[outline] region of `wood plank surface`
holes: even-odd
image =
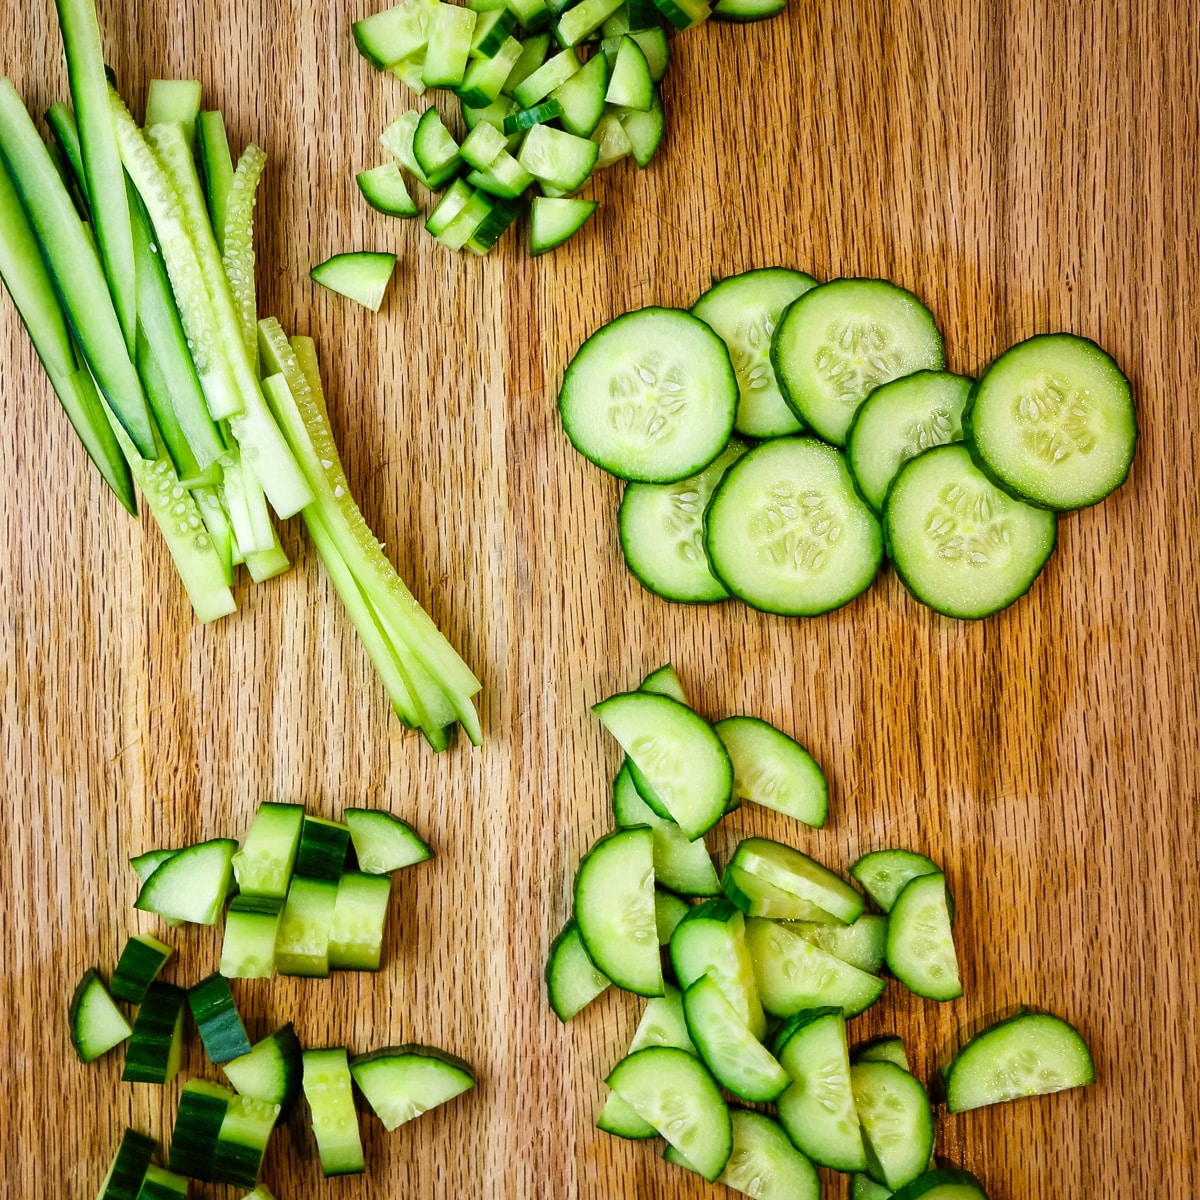
[[[366,1179],[322,1181],[301,1106],[271,1147],[264,1176],[279,1197],[689,1198],[717,1192],[660,1161],[653,1145],[624,1143],[593,1131],[605,1073],[622,1051],[638,1017],[633,999],[610,994],[566,1028],[549,1015],[540,978],[546,947],[569,910],[569,881],[581,852],[609,826],[608,785],[619,759],[587,707],[670,658],[704,713],[756,712],[812,747],[831,778],[831,822],[819,833],[743,809],[708,840],[718,855],[748,830],[782,837],[842,869],[866,848],[909,844],[944,862],[956,895],[965,998],[939,1007],[893,986],[855,1032],[899,1031],[928,1079],[966,1027],[1023,1002],[1068,1015],[1096,1050],[1097,1087],[942,1120],[938,1151],[980,1174],[994,1200],[1198,1195],[1198,942],[1198,462],[1200,458],[1197,191],[1200,25],[1189,3],[800,2],[761,27],[706,27],[674,39],[663,152],[647,172],[617,166],[594,185],[602,206],[590,230],[551,257],[528,259],[524,224],[486,261],[450,255],[417,228],[372,214],[355,193],[353,172],[384,160],[374,140],[411,96],[357,56],[349,32],[369,0],[295,5],[224,0],[103,0],[107,58],[136,105],[152,76],[199,77],[238,147],[257,139],[271,159],[258,210],[261,308],[319,343],[334,427],[363,510],[414,590],[483,679],[484,747],[435,755],[398,728],[356,635],[296,522],[282,532],[294,571],[261,587],[238,584],[239,614],[210,628],[196,626],[158,534],[107,497],[56,406],[8,300],[0,310],[0,686],[3,764],[0,1041],[2,1195],[90,1198],[127,1122],[165,1138],[179,1091],[120,1083],[120,1053],[85,1069],[72,1058],[63,1018],[71,988],[86,965],[112,965],[127,934],[155,923],[135,911],[131,853],[244,830],[261,799],[301,800],[325,816],[353,803],[381,804],[418,825],[438,857],[400,877],[382,973],[238,985],[252,1034],[292,1018],[305,1045],[428,1041],[467,1057],[482,1074],[477,1092],[391,1135],[365,1117]],[[825,277],[882,274],[918,291],[940,318],[952,370],[973,373],[1009,344],[1039,330],[1070,329],[1101,341],[1129,371],[1143,433],[1130,484],[1100,506],[1061,521],[1059,550],[1029,596],[1000,617],[969,626],[932,616],[889,574],[846,610],[811,621],[667,605],[641,591],[624,569],[614,533],[618,485],[572,452],[555,417],[556,384],[575,347],[602,322],[641,304],[691,305],[712,277],[779,262]],[[0,63],[36,113],[67,92],[50,0],[1,0]],[[311,264],[348,248],[396,249],[400,275],[379,317],[357,311],[307,282]],[[192,928],[175,934],[182,982],[216,967],[219,935]]]

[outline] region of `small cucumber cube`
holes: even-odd
[[[424,94],[426,87],[423,81],[423,75],[425,56],[425,51],[423,50],[414,56],[396,63],[389,68],[390,72],[419,96]]]
[[[460,179],[454,182],[430,215],[425,224],[426,230],[435,237],[439,238],[462,212],[472,195],[471,189],[466,182]]]
[[[482,170],[488,169],[501,153],[506,151],[507,139],[502,131],[488,123],[482,122],[473,128],[462,144],[460,153],[464,161],[474,168]]]
[[[464,105],[477,109],[486,107],[496,101],[523,52],[522,44],[515,38],[510,36],[491,57],[475,60],[469,65],[457,94]]]
[[[387,1048],[355,1058],[349,1065],[356,1084],[388,1132],[475,1087],[474,1073],[466,1062],[436,1049],[414,1045]]]
[[[413,217],[418,211],[396,163],[387,163],[356,175],[356,181],[365,199],[375,210],[395,217]]]
[[[241,848],[233,857],[232,865],[242,896],[263,896],[281,899],[286,897],[288,885],[296,861],[304,818],[303,805],[266,802],[260,805]]]
[[[437,190],[457,173],[460,165],[459,146],[446,128],[438,111],[431,107],[423,114],[418,122],[413,135],[412,150],[417,163],[432,189]]]
[[[129,1200],[135,1198],[153,1158],[156,1148],[154,1140],[128,1127],[124,1133],[117,1153],[101,1186],[97,1200]]]
[[[214,973],[189,988],[188,1000],[196,1025],[209,1058],[215,1065],[251,1052],[251,1046],[233,998],[227,979],[219,973]]]
[[[574,51],[569,49],[555,55],[534,71],[513,89],[512,96],[522,108],[532,107],[581,70],[582,65]]]
[[[649,111],[653,104],[655,89],[648,62],[639,44],[632,37],[624,36],[619,44],[605,99],[608,104],[644,112]]]
[[[69,1007],[68,1017],[71,1041],[80,1060],[85,1063],[93,1061],[129,1037],[132,1031],[127,1021],[112,999],[95,969],[89,969],[75,989]]]
[[[481,13],[475,26],[470,52],[473,57],[479,59],[491,59],[510,38],[517,25],[516,16],[504,6]]]
[[[535,179],[566,192],[577,190],[585,184],[598,158],[599,146],[589,140],[542,125],[536,125],[529,131],[518,155],[518,161]]]
[[[566,48],[573,47],[598,29],[602,23],[620,8],[624,0],[582,0],[577,4],[563,13],[556,29],[556,36],[560,44]]]
[[[156,983],[149,988],[140,1005],[129,1042],[122,1079],[126,1081],[167,1084],[175,1077],[181,1064],[183,1021],[188,996],[185,990],[172,984]]]
[[[113,998],[134,1004],[140,1004],[148,989],[174,952],[173,948],[150,935],[133,935],[123,950],[112,978],[110,990]]]
[[[464,248],[475,255],[487,254],[513,223],[521,211],[521,207],[513,199],[494,197],[491,193],[487,193],[490,197],[490,211],[468,240]],[[484,194],[487,189],[481,189],[480,194]]]
[[[318,880],[296,877],[292,882],[280,925],[276,946],[276,968],[281,975],[326,976],[329,970],[328,945],[338,890],[338,884],[329,880]]]
[[[654,157],[663,135],[665,123],[663,106],[659,95],[656,90],[649,109],[644,112],[634,109],[620,109],[620,123],[629,142],[632,154],[639,166],[644,169]]]
[[[491,212],[493,198],[484,192],[477,191],[472,193],[462,210],[437,239],[450,250],[462,250],[481,227]]]
[[[295,873],[313,878],[339,880],[344,869],[351,842],[348,826],[338,822],[306,815],[302,825],[301,839],[296,859]]]
[[[487,171],[473,171],[467,178],[467,182],[473,187],[500,198],[511,199],[519,198],[533,182],[533,178],[511,155],[506,152],[499,156]]]
[[[238,895],[227,909],[219,972],[227,978],[270,978],[275,972],[275,947],[284,906],[284,900],[267,897]]]
[[[361,1139],[353,1097],[351,1076],[346,1051],[342,1047],[304,1051],[302,1086],[311,1111],[312,1128],[316,1139],[322,1169],[326,1177],[363,1173],[365,1169]]]
[[[384,932],[390,899],[391,875],[371,875],[358,872],[346,872],[339,882],[329,940],[329,964],[331,968],[376,971],[380,965]]]
[[[278,1105],[285,1111],[290,1107],[300,1087],[301,1065],[301,1050],[291,1022],[254,1045],[249,1053],[222,1064],[222,1069],[239,1094],[246,1097]]]
[[[402,0],[402,2],[384,11],[356,22],[352,26],[354,39],[359,51],[379,69],[385,69],[424,50],[427,44],[430,18],[433,7],[432,0]]]
[[[599,152],[594,169],[603,169],[632,154],[632,145],[618,115],[614,113],[604,113],[589,138],[599,146]]]
[[[523,29],[532,32],[545,27],[552,18],[552,10],[544,0],[506,0],[507,6],[517,17]]]
[[[429,18],[429,37],[421,79],[427,87],[443,87],[456,88],[462,85],[472,45],[478,14],[468,8],[437,2]]]
[[[414,110],[404,113],[387,127],[380,137],[380,143],[399,160],[402,166],[417,178],[419,182],[432,190],[430,183],[416,158],[413,148],[413,143],[417,126],[421,118],[421,114]]]

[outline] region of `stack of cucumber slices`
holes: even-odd
[[[139,1132],[127,1130],[98,1200],[154,1200],[187,1194],[188,1178],[252,1189],[259,1200],[270,1197],[257,1180],[270,1135],[302,1090],[307,1102],[320,1163],[326,1176],[360,1173],[366,1169],[352,1091],[354,1084],[389,1131],[474,1087],[474,1074],[466,1062],[434,1048],[412,1044],[388,1047],[353,1057],[342,1047],[303,1049],[290,1022],[251,1044],[228,980],[288,975],[325,976],[333,969],[378,971],[391,890],[391,873],[431,858],[430,849],[406,823],[380,810],[347,809],[342,823],[310,816],[297,804],[263,803],[243,843],[219,838],[181,849],[149,851],[131,861],[142,883],[136,908],[158,914],[171,927],[185,921],[210,926],[226,915],[220,970],[186,988],[158,978],[175,954],[172,946],[148,933],[130,936],[107,987],[95,969],[86,972],[69,1004],[70,1037],[81,1061],[91,1062],[127,1040],[123,1081],[167,1085],[182,1067],[185,1019],[189,1011],[209,1062],[221,1069],[228,1084],[190,1078],[182,1088],[166,1168],[153,1164],[155,1144]],[[132,1026],[117,1002],[139,1006]]]
[[[593,710],[628,756],[615,781],[612,802],[617,831],[599,840],[582,860],[574,882],[574,915],[551,946],[545,971],[550,1005],[567,1022],[613,985],[647,1000],[627,1055],[606,1077],[609,1094],[597,1118],[598,1128],[625,1139],[666,1139],[666,1160],[762,1200],[818,1200],[817,1166],[853,1173],[853,1197],[941,1200],[987,1200],[982,1184],[966,1171],[934,1166],[935,1121],[929,1093],[913,1074],[901,1039],[887,1036],[851,1050],[846,1022],[879,1001],[886,988],[883,968],[918,996],[945,1002],[963,995],[953,934],[954,909],[943,870],[925,855],[898,848],[870,852],[853,864],[849,881],[793,847],[758,836],[741,839],[719,878],[702,838],[736,803],[753,800],[816,827],[826,820],[827,791],[821,770],[798,743],[761,721],[738,716],[711,726],[691,709],[675,672],[668,666],[649,676],[636,691],[607,699]],[[941,1073],[949,1113],[1094,1082],[1092,1058],[1081,1036],[1060,1018],[1024,1010],[972,1037]]]
[[[401,218],[419,215],[400,167],[430,193],[443,193],[427,213],[426,229],[450,249],[485,255],[515,220],[532,192],[530,248],[538,256],[565,242],[590,219],[598,203],[576,197],[596,172],[629,157],[644,169],[655,155],[665,128],[660,88],[671,58],[666,30],[688,30],[708,19],[748,22],[774,16],[786,7],[786,0],[721,0],[711,9],[705,0],[468,0],[466,8],[436,0],[403,0],[400,4],[354,24],[354,38],[361,53],[379,69],[392,72],[419,95],[432,88],[452,90],[460,105],[462,130],[452,134],[436,107],[403,113],[380,138],[396,161],[360,173],[356,179],[365,198],[375,209]]]
[[[963,619],[986,617],[1010,605],[1033,585],[1056,544],[1057,514],[1097,503],[1126,480],[1138,434],[1129,383],[1110,356],[1089,340],[1067,333],[1033,337],[1007,350],[975,380],[947,372],[943,339],[929,310],[911,292],[883,280],[839,279],[822,285],[802,272],[779,268],[753,271],[718,282],[689,312],[651,307],[621,317],[596,332],[577,353],[563,377],[559,406],[566,433],[582,455],[627,482],[619,513],[620,540],[629,569],[649,590],[671,601],[706,604],[734,597],[761,611],[807,617],[838,609],[869,588],[887,556],[913,597],[942,614]]]

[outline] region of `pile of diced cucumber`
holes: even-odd
[[[821,285],[803,272],[780,268],[751,271],[717,283],[689,312],[651,307],[619,317],[586,340],[566,371],[560,394],[561,421],[576,450],[627,483],[617,519],[626,563],[645,588],[671,601],[706,604],[734,597],[757,609],[787,616],[814,616],[842,607],[870,587],[887,556],[914,598],[938,612],[959,619],[983,618],[1009,606],[1031,588],[1055,549],[1058,514],[1097,503],[1123,483],[1131,467],[1138,433],[1129,383],[1111,357],[1091,341],[1069,333],[1035,336],[1005,351],[974,380],[948,372],[943,338],[931,313],[912,292],[883,280],[839,279]]]
[[[419,215],[400,166],[429,193],[441,193],[426,210],[426,229],[448,248],[486,255],[531,199],[530,248],[537,256],[565,242],[587,222],[597,202],[576,197],[597,171],[629,157],[644,169],[655,155],[665,127],[660,87],[671,60],[667,30],[688,30],[708,19],[747,21],[771,17],[786,8],[786,0],[721,0],[712,8],[703,0],[469,0],[465,7],[434,0],[403,0],[400,4],[354,24],[354,39],[362,54],[379,69],[392,72],[419,95],[430,89],[450,89],[460,103],[461,128],[450,129],[436,107],[403,113],[380,138],[397,161],[358,174],[359,187],[372,207],[397,217]]]
[[[545,971],[550,1005],[567,1022],[614,985],[647,1000],[627,1054],[606,1076],[608,1095],[595,1124],[610,1134],[627,1139],[666,1139],[666,1160],[762,1200],[820,1200],[817,1165],[853,1174],[852,1196],[864,1199],[987,1200],[982,1184],[967,1172],[934,1164],[935,1120],[929,1093],[912,1071],[902,1039],[890,1035],[852,1049],[846,1023],[879,1001],[887,986],[884,969],[920,997],[946,1002],[963,995],[953,934],[954,909],[943,869],[921,853],[894,848],[870,852],[852,864],[849,881],[799,850],[764,837],[743,838],[718,877],[702,836],[742,801],[758,803],[818,828],[826,821],[827,787],[821,770],[800,744],[759,719],[736,716],[711,725],[694,712],[672,667],[663,667],[633,691],[607,699],[592,710],[627,755],[612,789],[615,832],[599,840],[583,858],[574,881],[574,914],[551,946]],[[1023,1010],[972,1037],[943,1071],[940,1083],[950,1113],[1093,1083],[1091,1053],[1075,1029],[1057,1017]]]
[[[156,914],[172,927],[183,922],[214,926],[224,913],[225,924],[219,971],[187,987],[158,978],[175,953],[173,947],[151,934],[134,934],[125,945],[107,988],[95,968],[84,973],[69,1007],[70,1038],[81,1061],[90,1062],[127,1040],[123,1081],[168,1085],[182,1064],[185,1016],[190,1011],[208,1060],[223,1071],[228,1084],[190,1078],[182,1090],[165,1168],[153,1164],[154,1141],[129,1129],[99,1193],[99,1200],[151,1200],[186,1195],[188,1178],[252,1189],[261,1200],[270,1195],[257,1181],[270,1135],[302,1090],[307,1102],[320,1163],[325,1176],[360,1173],[366,1168],[353,1095],[354,1084],[389,1131],[475,1086],[474,1074],[464,1061],[433,1048],[412,1044],[387,1047],[353,1057],[342,1047],[303,1049],[290,1021],[252,1045],[228,981],[284,975],[327,976],[331,969],[379,970],[393,873],[431,858],[431,850],[408,824],[382,811],[351,808],[340,822],[309,816],[299,804],[262,803],[243,843],[220,838],[177,850],[152,850],[131,860],[142,884],[135,907]],[[119,1003],[138,1006],[132,1026]]]
[[[140,127],[107,78],[94,0],[60,0],[58,7],[74,108],[56,103],[46,116],[55,140],[48,148],[10,81],[0,79],[0,273],[60,400],[86,451],[119,501],[136,516],[135,481],[162,533],[198,619],[208,622],[235,612],[235,570],[241,564],[257,584],[290,568],[273,520],[300,514],[402,720],[440,749],[460,722],[476,743],[481,732],[472,700],[480,684],[407,590],[371,532],[350,491],[329,423],[313,340],[288,337],[277,320],[258,320],[254,280],[253,211],[266,156],[252,144],[234,165],[221,113],[202,111],[199,82],[153,80]],[[395,256],[373,256],[390,277]]]

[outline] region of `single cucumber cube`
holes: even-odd
[[[89,969],[76,987],[69,1005],[68,1018],[71,1041],[80,1060],[85,1063],[93,1061],[129,1037],[132,1031],[126,1019],[114,1002],[95,969]]]
[[[491,59],[509,39],[518,24],[514,13],[502,6],[479,14],[472,39],[471,56],[477,59]]]
[[[166,918],[206,925],[215,924],[221,913],[232,876],[232,858],[238,847],[236,842],[228,839],[216,839],[181,850],[165,860],[144,883],[134,906],[140,910],[154,912]]]
[[[434,5],[432,0],[402,0],[402,2],[384,11],[356,22],[352,26],[354,40],[360,52],[379,69],[386,69],[403,59],[409,58],[425,50],[428,40],[430,18]]]
[[[464,248],[475,255],[487,254],[517,218],[522,208],[511,198],[498,197],[482,188],[476,195],[482,198],[485,194],[490,208],[488,214],[471,235]]]
[[[128,1127],[124,1133],[117,1153],[101,1186],[97,1200],[135,1200],[157,1147],[154,1140]]]
[[[435,108],[429,108],[421,117],[414,131],[412,148],[415,159],[432,189],[437,190],[456,174],[461,164],[458,144],[445,127],[440,114]]]
[[[277,1104],[237,1095],[230,1100],[219,1132],[212,1173],[216,1181],[245,1189],[255,1186],[267,1145],[281,1109]]]
[[[268,897],[239,895],[231,902],[227,911],[219,972],[227,978],[269,978],[274,974],[275,960],[275,947],[284,906],[283,900]]]
[[[517,199],[533,184],[533,177],[506,151],[498,157],[487,171],[472,171],[466,180],[469,185],[499,198]]]
[[[190,1177],[207,1181],[213,1181],[213,1165],[222,1124],[234,1094],[230,1089],[198,1079],[191,1079],[183,1087],[170,1143],[169,1164],[173,1171]]]
[[[523,29],[532,32],[544,27],[551,19],[552,11],[544,0],[506,0],[507,6],[517,17]]]
[[[655,94],[654,82],[646,57],[639,44],[632,37],[624,36],[619,44],[605,98],[608,104],[645,112],[651,109]]]
[[[472,196],[472,190],[465,181],[456,179],[428,218],[425,225],[426,230],[436,238],[440,238],[465,208]]]
[[[347,872],[340,878],[329,939],[329,964],[331,968],[375,971],[379,969],[384,931],[390,898],[391,875],[366,874],[358,872]]]
[[[275,950],[276,968],[281,975],[326,976],[329,970],[328,945],[339,884],[330,880],[315,880],[299,876],[293,879],[280,924]]]
[[[373,312],[378,312],[395,268],[396,258],[395,254],[375,252],[353,252],[336,255],[313,268],[310,275],[314,282],[365,307]]]
[[[281,899],[285,898],[299,847],[304,817],[303,805],[265,802],[260,805],[242,846],[232,859],[233,870],[242,896],[261,896]]]
[[[641,169],[646,168],[656,153],[663,136],[665,120],[661,98],[656,89],[649,109],[645,112],[635,109],[621,109],[619,119],[631,148],[630,152]]]
[[[300,1087],[302,1063],[300,1046],[290,1022],[253,1046],[249,1053],[222,1064],[222,1070],[240,1095],[277,1105],[285,1112],[291,1105]]]
[[[187,1001],[187,991],[172,984],[154,983],[149,988],[140,1004],[127,1050],[122,1079],[126,1081],[166,1084],[174,1078],[181,1066],[183,1022]]]
[[[235,1004],[227,979],[219,973],[213,973],[188,990],[188,1001],[208,1057],[215,1065],[249,1053],[251,1046]]]
[[[472,193],[460,212],[450,223],[438,238],[443,245],[454,251],[462,250],[478,232],[490,214],[494,200],[486,193],[477,191]]]
[[[421,79],[427,87],[441,87],[458,88],[463,82],[474,35],[478,15],[468,8],[437,2],[430,16],[429,37]]]
[[[369,874],[385,874],[431,859],[432,851],[409,824],[385,812],[369,809],[349,808],[342,814],[349,829],[360,870]]]
[[[356,1083],[373,1110],[389,1132],[475,1087],[475,1077],[469,1065],[461,1059],[432,1048],[410,1044],[385,1049],[354,1058],[350,1064],[350,1070]]]
[[[344,870],[351,842],[348,826],[335,821],[309,816],[305,816],[302,826],[301,836],[294,873],[312,878],[338,880]]]
[[[430,183],[416,158],[413,148],[414,137],[422,115],[416,111],[412,110],[403,114],[388,126],[380,136],[380,143],[399,160],[402,166],[417,178],[422,185],[431,187]]]
[[[112,978],[110,990],[113,998],[134,1004],[140,1004],[147,990],[174,953],[173,948],[150,935],[133,935],[123,950]]]
[[[632,154],[632,145],[618,115],[614,113],[604,113],[589,137],[600,147],[595,169],[603,169]]]
[[[492,57],[479,59],[470,63],[457,94],[464,105],[476,109],[487,107],[496,101],[523,53],[523,46],[516,38],[509,36]],[[464,116],[470,126],[470,116],[464,112]]]
[[[304,1050],[302,1086],[311,1111],[312,1128],[317,1144],[322,1170],[326,1177],[363,1173],[365,1169],[361,1139],[353,1098],[351,1077],[345,1048]]]
[[[476,169],[486,170],[507,147],[507,139],[502,131],[487,122],[481,122],[472,129],[462,144],[460,153],[463,160]]]
[[[531,108],[581,70],[582,65],[573,50],[567,49],[549,59],[513,88],[512,96],[522,108]]]
[[[418,211],[396,163],[388,163],[356,175],[356,182],[365,199],[375,210],[391,216],[404,217],[415,216]]]
[[[425,51],[422,50],[410,58],[405,59],[393,64],[389,69],[392,74],[419,96],[423,95],[426,90],[423,78]]]

